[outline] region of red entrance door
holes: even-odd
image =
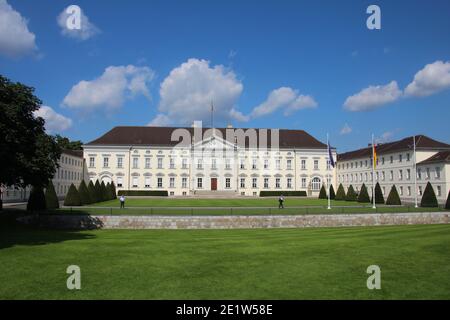
[[[211,178],[211,190],[217,190],[217,178]]]

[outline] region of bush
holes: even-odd
[[[330,199],[333,200],[335,199],[336,195],[334,190],[333,185],[330,185]]]
[[[168,196],[168,191],[166,190],[120,190],[118,193],[119,196],[123,195],[126,196]]]
[[[450,189],[448,195],[446,202],[445,209],[446,209],[450,210]]]
[[[42,188],[40,187],[35,187],[33,186],[30,192],[30,195],[27,204],[27,210],[30,211],[42,211],[46,209],[46,201],[44,193]]]
[[[375,186],[375,203],[378,204],[384,204],[384,199],[382,191],[379,183],[377,182]],[[373,200],[372,198],[372,202],[373,204]]]
[[[102,192],[100,183],[97,179],[94,186],[95,188],[95,202],[101,202],[102,200]]]
[[[357,195],[352,185],[350,185],[348,189],[347,194],[345,200],[348,201],[356,201],[357,199]]]
[[[82,180],[79,186],[78,190],[80,198],[81,204],[83,205],[92,203],[92,202],[88,189],[84,180]]]
[[[307,195],[306,191],[295,191],[289,190],[291,191],[260,191],[259,197],[270,197],[283,195],[284,196],[291,196],[306,197]]]
[[[73,183],[72,183],[69,188],[68,192],[65,198],[64,203],[65,206],[81,206],[82,203],[81,202],[79,193]]]
[[[341,201],[346,199],[346,194],[343,186],[341,185],[343,184],[339,184],[339,187],[338,187],[336,195],[335,200],[341,200]]]
[[[109,200],[108,197],[107,189],[105,184],[103,180],[100,185],[100,198],[101,200],[99,201],[105,201]]]
[[[364,183],[363,184],[359,193],[357,201],[361,203],[368,203],[370,202],[370,198],[366,187]]]
[[[394,184],[391,189],[387,199],[386,201],[386,205],[401,205],[401,201],[399,195],[395,186]]]
[[[423,207],[438,207],[438,204],[436,196],[433,188],[430,182],[428,182],[426,186],[425,190],[422,197],[420,206]]]
[[[111,185],[111,199],[113,200],[117,198],[116,192],[116,188],[114,183],[112,180]]]
[[[57,196],[52,180],[50,180],[48,184],[45,192],[45,196],[46,208],[49,209],[58,209],[59,207],[59,202]]]
[[[323,184],[320,190],[318,199],[319,198],[320,199],[326,199],[328,198],[327,195],[325,188],[325,187]]]
[[[96,197],[96,189],[91,179],[88,185],[88,189],[89,195],[91,202],[92,203],[93,203],[97,202]]]

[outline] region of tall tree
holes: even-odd
[[[363,183],[360,190],[357,201],[361,203],[368,203],[370,202],[370,198],[366,187],[364,183]]]
[[[438,202],[433,188],[430,182],[428,182],[426,186],[422,197],[420,206],[423,207],[438,207]]]
[[[6,186],[11,185],[18,185],[23,187],[28,185],[32,185],[42,189],[54,175],[61,150],[57,144],[55,138],[46,134],[44,126],[44,119],[34,116],[34,112],[39,109],[40,105],[42,104],[41,100],[34,95],[34,88],[29,87],[20,83],[15,83],[0,75],[0,157],[2,164],[0,167],[0,185]],[[0,211],[3,206],[0,199]]]
[[[82,141],[78,140],[71,141],[71,140],[58,134],[56,134],[55,137],[56,141],[61,148],[61,149],[76,150],[82,150]]]
[[[45,192],[46,208],[49,209],[55,209],[59,208],[59,203],[58,199],[52,180],[50,180],[46,188]]]

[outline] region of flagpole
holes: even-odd
[[[372,133],[372,196],[373,204],[372,208],[375,209],[376,209],[375,200],[375,171],[374,173],[375,165],[375,151],[374,140],[374,136]]]
[[[327,177],[330,181],[329,183],[327,180],[328,186],[328,208],[326,209],[331,209],[331,205],[330,192],[331,179],[329,177],[329,173],[327,173]],[[329,157],[331,156],[331,152],[329,142],[329,135],[327,132],[327,145],[329,156]],[[329,159],[328,162],[329,162],[329,166],[327,166],[327,169],[331,167],[331,159]]]
[[[414,177],[415,195],[415,208],[419,207],[418,206],[417,191],[417,179],[416,156],[416,143],[415,134],[413,137],[414,162]]]

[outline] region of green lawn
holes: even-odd
[[[450,225],[422,225],[386,227],[303,229],[213,230],[158,230],[132,231],[107,230],[74,232],[64,231],[51,231],[0,227],[0,299],[365,299],[450,299]],[[66,287],[66,267],[72,264],[79,265],[81,269],[82,290],[70,292]],[[382,275],[381,290],[367,290],[366,285],[366,268],[373,263],[380,266]]]

